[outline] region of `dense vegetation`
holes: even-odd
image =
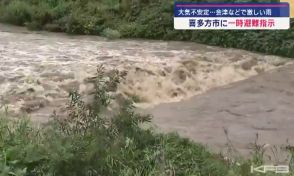
[[[294,57],[294,24],[292,23],[291,30],[277,31],[205,31],[177,31],[173,29],[173,0],[79,0],[2,0],[0,3],[0,21],[18,25],[24,25],[31,29],[55,31],[59,31],[76,34],[86,34],[101,35],[112,38],[118,38],[122,37],[133,38],[161,39],[166,40],[178,40],[193,41],[213,45],[217,45],[225,47],[241,48],[248,50],[290,57]],[[206,0],[197,0],[201,2]]]

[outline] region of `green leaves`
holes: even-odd
[[[16,165],[19,162],[16,160],[12,161],[8,161],[7,158],[6,152],[4,150],[0,155],[0,176],[25,176],[27,172],[27,168],[22,168],[22,169]]]

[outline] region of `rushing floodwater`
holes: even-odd
[[[17,113],[23,111],[34,113],[34,117],[41,118],[51,110],[63,104],[70,90],[75,88],[82,92],[86,90],[83,80],[94,74],[98,64],[104,64],[106,68],[115,68],[129,71],[126,79],[119,88],[120,93],[135,95],[139,97],[145,105],[153,105],[164,102],[177,101],[187,98],[218,86],[241,80],[284,64],[285,60],[275,56],[267,56],[234,49],[226,49],[185,42],[176,42],[133,40],[116,40],[110,41],[103,38],[91,36],[72,36],[43,32],[30,32],[24,29],[4,25],[0,25],[0,105],[7,104],[12,112]]]

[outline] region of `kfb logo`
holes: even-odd
[[[270,165],[261,165],[263,166],[255,167],[251,166],[251,173],[257,172],[262,173],[273,172],[277,174],[285,174],[289,173],[289,166],[285,165],[276,165],[278,166]]]

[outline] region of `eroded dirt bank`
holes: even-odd
[[[53,110],[64,104],[70,90],[77,89],[83,94],[87,94],[88,85],[84,83],[85,78],[95,75],[97,64],[103,64],[108,69],[116,69],[128,71],[126,79],[118,89],[121,94],[135,97],[139,101],[138,106],[148,107],[167,102],[176,102],[205,92],[210,89],[245,79],[264,72],[287,64],[288,60],[273,56],[268,56],[235,49],[226,49],[185,42],[146,41],[138,40],[117,40],[109,41],[103,38],[91,36],[72,36],[43,32],[31,32],[22,28],[0,25],[0,105],[8,105],[10,111],[16,114],[27,112],[31,114],[34,120],[41,121],[46,120]]]

